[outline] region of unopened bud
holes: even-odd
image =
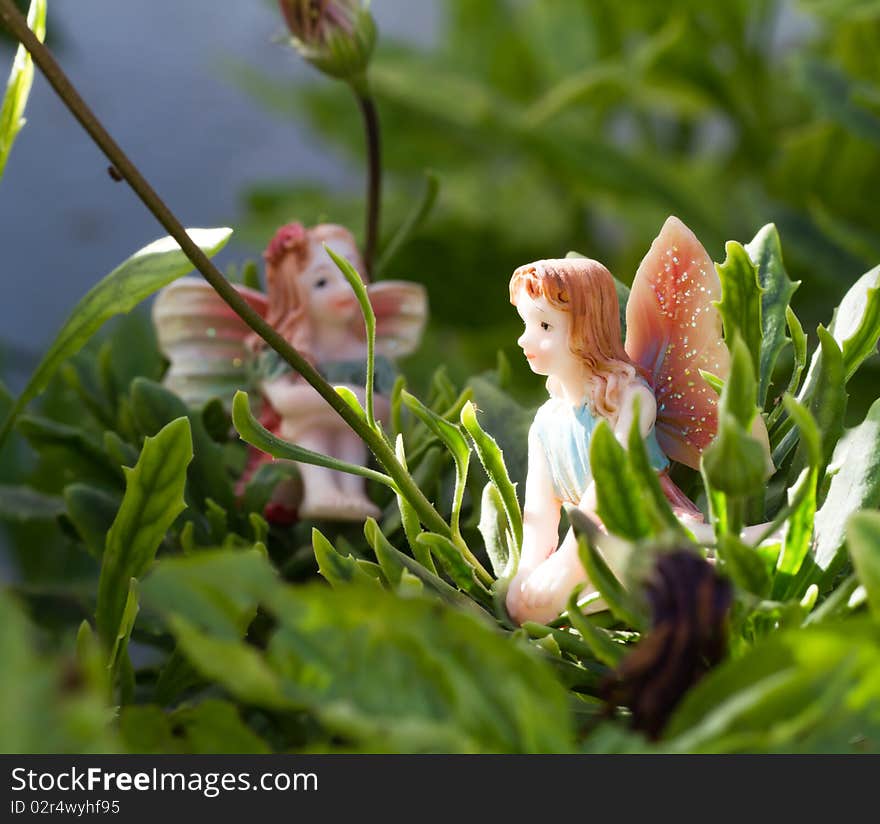
[[[292,36],[293,44],[302,57],[324,73],[345,80],[357,80],[363,76],[370,59],[376,41],[376,28],[369,10],[369,0],[279,0],[279,5]]]

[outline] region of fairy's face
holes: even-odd
[[[281,262],[283,276],[297,278],[301,296],[307,305],[309,318],[317,327],[349,324],[359,311],[357,300],[351,287],[320,241],[313,241],[310,245],[310,264],[296,275],[296,261],[292,254]],[[356,268],[360,265],[358,250],[351,242],[343,238],[333,238],[325,243],[338,255],[346,259]]]
[[[524,289],[520,289],[515,303],[517,310],[526,327],[517,342],[522,349],[532,371],[543,376],[561,376],[566,375],[578,366],[578,361],[569,348],[570,314],[555,308],[542,296],[533,299]]]

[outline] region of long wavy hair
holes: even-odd
[[[553,308],[569,313],[571,318],[568,342],[570,351],[581,363],[590,382],[590,390],[587,399],[593,413],[613,420],[617,418],[622,391],[637,377],[644,377],[625,351],[621,335],[618,298],[613,278],[608,270],[599,262],[588,258],[571,258],[538,261],[515,269],[509,284],[510,300],[514,305],[522,288],[533,300],[543,296]],[[552,377],[546,382],[550,396],[559,397],[560,388]]]
[[[313,331],[308,312],[307,296],[302,287],[300,275],[312,264],[312,244],[339,240],[346,241],[357,250],[355,238],[347,228],[334,224],[320,224],[308,229],[298,222],[283,225],[271,240],[263,255],[266,266],[266,276],[268,309],[266,319],[299,353],[313,362],[311,352]],[[281,270],[281,265],[290,256],[294,256],[296,263],[293,273],[285,276]],[[255,351],[262,349],[266,344],[258,335],[251,335],[248,342]],[[359,258],[352,262],[366,283],[365,267]]]

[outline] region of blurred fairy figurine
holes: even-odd
[[[161,347],[171,362],[164,383],[192,405],[200,405],[216,396],[228,403],[237,388],[258,389],[264,400],[261,422],[271,431],[301,447],[362,466],[368,459],[366,447],[316,391],[235,315],[204,280],[187,277],[164,289],[156,302],[153,315]],[[324,247],[350,262],[366,281],[364,265],[352,234],[342,226],[324,223],[308,229],[298,222],[281,226],[265,251],[267,293],[239,286],[238,291],[334,386],[345,386],[364,403],[366,371],[366,333],[361,311],[351,287]],[[391,359],[412,352],[420,341],[427,315],[427,297],[422,285],[404,281],[386,281],[368,285],[367,292],[376,316],[375,411],[380,420],[388,411],[388,400],[396,375]],[[297,464],[302,482],[301,502],[290,486],[278,488],[265,512],[272,522],[289,522],[296,518],[357,520],[379,513],[365,493],[364,479],[321,467]],[[240,487],[269,456],[254,449]]]
[[[518,341],[533,372],[546,376],[550,398],[538,410],[528,436],[528,470],[525,490],[523,543],[518,571],[507,592],[507,608],[513,620],[547,622],[559,615],[574,587],[587,579],[577,555],[577,543],[570,531],[557,549],[561,504],[575,505],[598,523],[596,492],[589,461],[590,438],[600,418],[607,419],[620,443],[626,445],[637,405],[638,423],[651,462],[674,512],[699,539],[710,539],[711,531],[701,513],[668,476],[671,459],[699,469],[701,454],[716,435],[718,396],[698,373],[702,368],[725,380],[729,370],[729,354],[723,340],[720,316],[712,302],[721,299],[721,287],[711,259],[692,232],[678,218],[669,217],[639,267],[626,309],[626,343],[622,343],[618,299],[613,277],[601,263],[585,258],[542,260],[516,269],[509,284],[510,298],[526,326]],[[762,418],[758,416],[753,434],[769,446]]]

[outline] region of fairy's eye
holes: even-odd
[[[327,284],[327,280],[326,278],[322,278],[315,282],[314,287],[315,288],[322,288],[326,286]]]
[[[541,322],[540,327],[541,325],[541,329],[545,331],[549,331],[551,325],[547,322]]]

